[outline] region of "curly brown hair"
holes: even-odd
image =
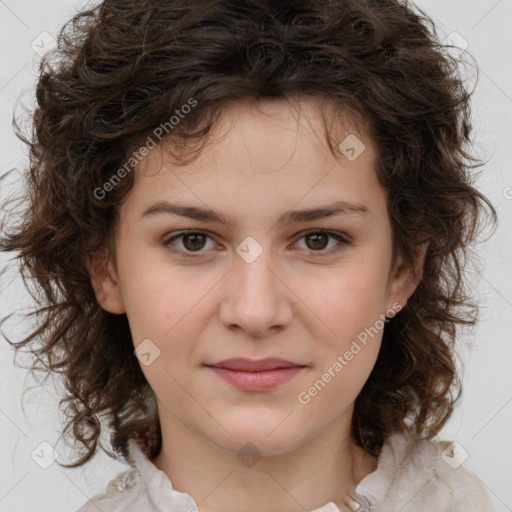
[[[111,456],[128,456],[127,441],[134,437],[150,458],[160,453],[161,433],[153,393],[136,358],[127,318],[101,310],[92,287],[86,260],[112,244],[119,208],[133,185],[133,173],[128,172],[105,193],[98,192],[150,134],[193,97],[197,105],[166,134],[185,160],[199,153],[190,149],[191,142],[204,143],[228,104],[246,99],[311,97],[323,99],[332,112],[357,113],[378,147],[377,177],[387,193],[395,257],[399,252],[412,268],[417,245],[429,241],[421,282],[403,309],[385,326],[380,354],[371,375],[358,396],[353,417],[353,436],[369,452],[376,456],[392,431],[409,430],[419,437],[432,438],[447,421],[461,392],[455,361],[456,327],[475,324],[477,311],[468,294],[464,266],[486,205],[494,223],[497,215],[489,200],[473,187],[479,161],[467,152],[466,144],[471,143],[470,96],[459,73],[459,61],[441,44],[433,22],[423,11],[400,0],[238,0],[107,0],[74,16],[60,31],[57,49],[41,61],[31,136],[24,135],[15,120],[15,132],[31,149],[21,210],[10,208],[12,216],[3,220],[2,251],[16,251],[21,274],[36,303],[37,327],[19,342],[8,340],[17,350],[27,345],[34,357],[33,369],[59,373],[64,377],[67,422],[63,434],[72,428],[73,438],[81,443],[79,460],[64,467],[76,467],[90,460],[99,446]],[[112,452],[99,441],[103,428],[110,429]],[[328,140],[333,153],[337,142]]]

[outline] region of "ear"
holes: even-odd
[[[405,264],[403,257],[399,255],[390,276],[388,284],[388,290],[387,309],[396,309],[396,304],[398,304],[403,308],[410,297],[414,292],[421,281],[423,273],[423,269],[429,242],[425,242],[417,247],[414,261],[412,267]]]
[[[91,279],[91,283],[95,293],[98,302],[102,309],[114,314],[122,314],[126,312],[121,292],[119,287],[115,270],[111,259],[106,256],[104,251],[87,258],[87,265]]]

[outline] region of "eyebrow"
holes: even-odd
[[[352,203],[345,201],[337,201],[336,203],[310,209],[294,210],[286,212],[280,216],[277,222],[278,225],[285,225],[302,222],[320,219],[335,215],[354,215],[366,215],[369,211],[366,205],[359,203]],[[210,209],[198,208],[198,207],[161,201],[144,210],[141,217],[150,217],[163,214],[181,216],[205,222],[217,222],[232,227],[235,223],[230,219]]]

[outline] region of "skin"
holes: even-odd
[[[264,100],[256,105],[241,102],[226,109],[212,139],[194,162],[178,168],[164,151],[152,150],[137,168],[134,185],[120,211],[116,237],[116,261],[108,260],[107,266],[91,265],[91,278],[100,305],[110,313],[127,313],[135,347],[148,338],[161,352],[149,366],[140,365],[156,395],[163,435],[161,452],[152,462],[168,475],[177,490],[190,493],[202,511],[310,511],[332,501],[342,508],[344,494],[377,468],[377,460],[355,445],[350,431],[354,402],[372,370],[381,345],[382,329],[307,405],[297,401],[298,394],[309,389],[348,349],[357,336],[390,310],[404,305],[417,286],[411,269],[404,266],[400,256],[392,262],[392,235],[385,194],[375,175],[377,153],[373,140],[346,121],[335,138],[340,141],[353,132],[367,147],[353,162],[340,153],[335,157],[328,148],[320,115],[313,100],[302,101],[300,119],[284,100]],[[268,392],[243,391],[224,381],[203,365],[235,357],[254,358],[278,357],[307,366],[294,377]],[[341,199],[367,206],[368,212],[343,214],[285,225],[276,224],[279,216],[287,211],[328,205]],[[233,225],[195,220],[164,213],[143,216],[144,211],[162,201],[205,207],[233,220]],[[253,237],[264,251],[249,264],[235,250],[247,236]],[[259,459],[249,467],[236,454],[248,441],[257,447]],[[185,228],[206,231],[209,237],[197,240],[183,237],[165,246],[165,242]],[[350,243],[338,242],[334,237],[303,236],[308,229],[327,229],[349,238]],[[425,251],[418,258],[416,271],[421,274]]]

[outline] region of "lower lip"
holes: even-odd
[[[265,371],[256,372],[240,371],[216,367],[209,367],[219,376],[228,382],[243,390],[260,391],[268,390],[274,388],[295,376],[303,367],[294,366],[294,367],[281,368]]]

